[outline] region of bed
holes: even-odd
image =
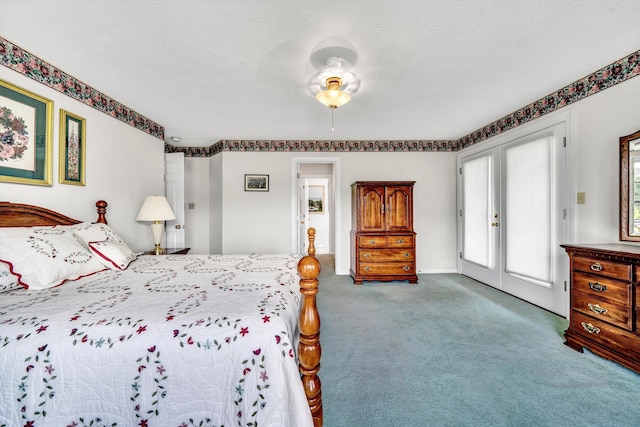
[[[320,367],[320,321],[316,303],[320,265],[315,256],[313,228],[309,230],[309,255],[135,255],[106,223],[107,202],[99,201],[97,222],[83,222],[38,206],[0,202],[0,415],[0,426],[294,426],[322,426],[321,384],[317,374]],[[49,263],[60,263],[64,259],[64,269]]]

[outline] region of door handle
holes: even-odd
[[[182,228],[182,226],[178,224],[179,225],[175,225],[175,229],[179,229],[178,230]]]

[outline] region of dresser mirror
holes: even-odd
[[[630,135],[621,137],[620,140],[620,240],[640,242],[640,130]]]

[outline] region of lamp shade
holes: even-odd
[[[315,96],[317,100],[330,108],[337,108],[344,105],[350,101],[351,97],[348,93],[338,90],[328,90],[320,92]]]
[[[342,79],[336,76],[327,78],[326,83],[327,90],[319,92],[316,96],[317,100],[330,108],[335,109],[347,103],[351,100],[351,96],[348,93],[341,90]]]
[[[164,221],[177,219],[166,198],[167,197],[154,195],[155,196],[147,196],[144,201],[140,209],[136,218],[137,221]]]

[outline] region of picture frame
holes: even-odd
[[[254,191],[269,192],[269,175],[263,174],[244,174],[244,191]]]
[[[53,182],[52,161],[53,139],[53,101],[0,79],[0,182],[4,182],[35,185],[51,186]]]
[[[59,183],[66,184],[84,186],[86,173],[86,120],[81,117],[60,108],[59,160]]]
[[[323,214],[325,211],[325,196],[324,191],[325,187],[322,185],[309,185],[308,206],[308,210],[309,214]]]

